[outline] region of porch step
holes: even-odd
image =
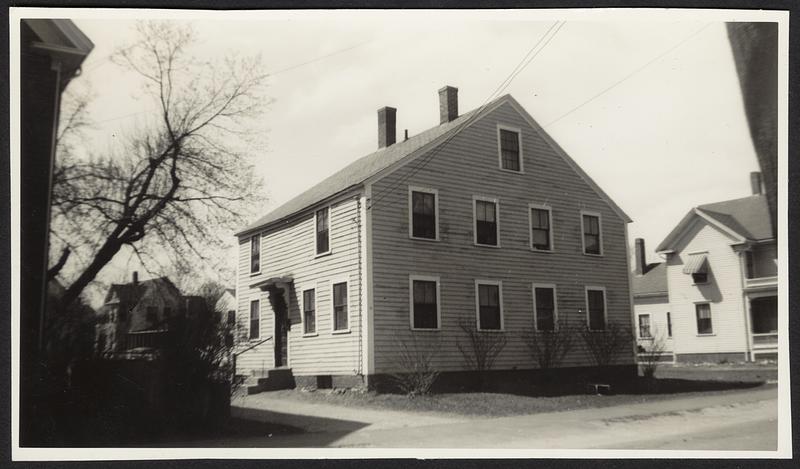
[[[255,394],[260,392],[287,389],[293,389],[295,385],[294,377],[291,368],[276,368],[268,370],[266,376],[256,378],[256,383],[251,385],[250,378],[247,383],[247,394]]]

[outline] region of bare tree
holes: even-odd
[[[437,341],[433,344],[421,344],[417,341],[416,336],[412,336],[410,341],[398,339],[396,343],[398,351],[397,363],[400,371],[390,374],[391,379],[397,384],[398,388],[410,397],[428,394],[440,373],[432,364],[433,357],[437,355],[441,344]]]
[[[602,368],[613,364],[616,360],[622,351],[632,346],[633,338],[630,328],[615,322],[612,322],[607,324],[603,330],[591,330],[586,326],[580,330],[581,335],[586,349],[589,353],[596,366]]]
[[[62,297],[62,305],[70,304],[112,259],[125,247],[132,249],[144,265],[165,265],[160,260],[167,255],[176,266],[191,260],[208,260],[204,253],[224,244],[220,234],[243,223],[249,201],[256,199],[261,187],[243,150],[239,149],[247,134],[247,124],[262,111],[266,101],[262,93],[266,75],[262,72],[259,58],[227,57],[218,63],[198,60],[188,53],[194,37],[192,30],[169,22],[147,22],[137,24],[138,39],[112,55],[112,61],[144,80],[144,94],[153,100],[155,109],[149,122],[112,154],[96,155],[89,158],[74,158],[71,151],[57,159],[53,193],[52,247],[61,252],[50,274],[55,276],[74,256],[79,260],[70,270],[76,273]]]
[[[558,321],[553,330],[536,331],[532,329],[525,334],[525,341],[529,348],[532,356],[542,370],[548,370],[559,366],[567,354],[572,348],[574,339],[577,332],[567,321]]]
[[[643,375],[646,378],[653,378],[666,348],[666,338],[664,333],[655,325],[651,333],[652,337],[644,344],[638,346],[637,360]]]
[[[467,343],[457,342],[457,346],[462,355],[467,366],[471,369],[480,372],[491,370],[497,357],[504,348],[507,342],[505,334],[501,332],[485,331],[479,331],[476,327],[474,323],[467,321],[460,321],[459,326],[466,335],[467,339]]]

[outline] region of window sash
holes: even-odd
[[[501,314],[500,309],[499,286],[488,284],[479,284],[478,288],[479,294],[479,329],[484,330],[501,330]]]
[[[333,299],[334,321],[334,330],[338,331],[348,329],[348,316],[347,293],[347,282],[343,282],[333,285]]]
[[[311,289],[303,292],[303,314],[304,334],[316,333],[315,296],[315,290]]]
[[[519,133],[504,129],[500,129],[502,168],[507,170],[520,171]]]
[[[553,288],[537,287],[534,290],[535,296],[536,330],[541,331],[553,331],[555,328],[555,291]]]
[[[250,306],[249,337],[251,339],[258,339],[260,335],[260,302],[257,300],[251,302]]]
[[[585,215],[584,213],[583,218],[584,252],[590,254],[600,254],[600,238],[599,217],[594,215]]]
[[[437,305],[438,300],[437,295],[437,281],[413,280],[413,327],[416,329],[434,329],[438,328]]]
[[[713,333],[713,327],[711,314],[710,305],[706,304],[697,304],[696,307],[697,329],[698,334],[709,334]]]
[[[329,240],[329,208],[326,207],[317,211],[316,214],[316,250],[317,254],[320,254],[328,252],[330,247]]]
[[[548,210],[532,208],[531,211],[531,229],[532,245],[534,249],[543,250],[550,250],[550,211]]]
[[[476,240],[478,244],[491,245],[497,245],[497,218],[496,214],[497,206],[495,202],[476,200]]]
[[[645,338],[651,338],[650,327],[650,315],[639,315],[639,333],[640,337]]]
[[[251,273],[255,273],[260,271],[260,235],[255,235],[251,237]]]
[[[592,330],[605,330],[605,299],[603,290],[588,290],[587,294],[589,318],[589,328]]]
[[[436,239],[436,199],[435,194],[431,193],[416,191],[412,191],[412,235],[419,238]]]

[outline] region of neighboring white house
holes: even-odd
[[[645,241],[638,237],[635,241],[634,271],[631,280],[631,288],[633,293],[635,322],[634,329],[637,342],[637,347],[640,352],[651,351],[659,351],[663,353],[662,360],[672,361],[674,344],[667,278],[667,267],[665,263],[647,264],[645,258]]]
[[[226,288],[216,303],[215,307],[215,311],[219,316],[220,319],[226,321],[228,325],[233,326],[236,321],[236,310],[237,306],[236,304],[235,289],[228,289]]]
[[[672,331],[672,347],[676,361],[739,361],[777,358],[777,254],[776,241],[771,228],[766,198],[763,194],[760,173],[753,173],[751,177],[753,196],[694,207],[657,247],[656,252],[667,260],[638,277],[634,274],[634,295],[637,320],[650,311],[652,324],[666,325]],[[668,303],[660,293],[665,286],[668,292]]]
[[[510,372],[537,368],[524,337],[531,329],[552,330],[561,320],[603,331],[610,324],[631,325],[627,229],[628,217],[552,139],[509,94],[459,116],[456,88],[446,87],[439,91],[440,125],[396,143],[396,109],[385,107],[378,111],[378,151],[352,163],[239,232],[239,265],[237,283],[238,320],[247,326],[250,335],[237,359],[238,374],[273,374],[275,368],[291,368],[298,384],[349,386],[372,385],[403,369],[401,357],[406,346],[435,351],[431,365],[451,377],[468,370],[461,349],[469,340],[463,328],[472,328],[485,337],[505,337],[507,344],[495,361],[494,369]],[[562,363],[564,367],[590,367],[594,362],[583,347],[575,347]],[[620,372],[635,372],[633,346],[617,357]]]

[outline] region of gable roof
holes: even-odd
[[[566,153],[521,106],[512,96],[507,94],[468,112],[451,121],[438,125],[408,139],[378,150],[355,161],[236,233],[238,237],[283,220],[357,186],[385,171],[395,168],[403,163],[423,154],[427,150],[442,143],[504,103],[510,103],[515,109],[553,149],[558,155],[562,157],[579,176],[626,222],[632,221],[611,199]]]
[[[668,291],[666,263],[662,263],[650,264],[643,275],[636,275],[632,276],[631,285],[634,297],[641,296],[647,296],[666,295]]]
[[[771,226],[766,196],[762,195],[753,195],[748,197],[701,205],[694,208],[689,212],[656,248],[656,252],[670,250],[676,242],[696,217],[700,217],[740,242],[769,240],[774,237]]]
[[[122,284],[112,284],[105,297],[104,304],[108,304],[112,302],[126,303],[132,306],[138,303],[146,291],[153,287],[163,286],[173,291],[180,296],[181,294],[177,287],[166,277],[160,277],[141,281],[137,284],[132,283]]]

